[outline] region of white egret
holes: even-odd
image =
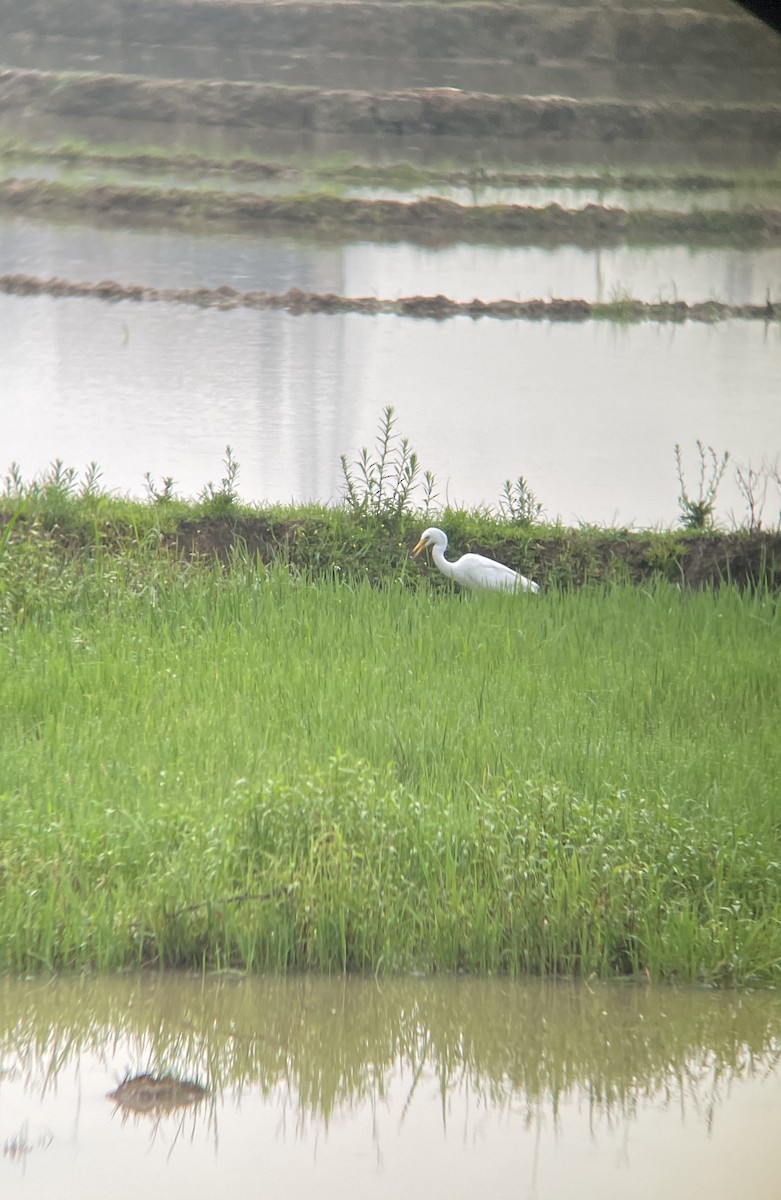
[[[443,574],[463,587],[471,589],[495,589],[509,591],[527,590],[536,593],[540,591],[539,585],[507,566],[478,554],[468,553],[453,563],[444,557],[448,542],[447,536],[440,528],[432,527],[424,531],[412,552],[412,556],[417,556],[425,548],[432,547],[434,563]]]

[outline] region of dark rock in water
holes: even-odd
[[[107,1098],[113,1100],[117,1106],[135,1113],[159,1113],[197,1104],[208,1094],[207,1089],[196,1083],[186,1080],[179,1080],[169,1076],[158,1077],[150,1074],[143,1074],[138,1076],[126,1078],[114,1091],[107,1094]]]

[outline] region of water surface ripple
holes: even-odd
[[[42,223],[0,213],[0,273],[94,281],[105,279],[162,287],[231,286],[241,291],[258,290],[281,292],[289,288],[392,299],[404,296],[444,294],[456,300],[580,298],[589,301],[607,301],[627,295],[645,301],[718,299],[730,304],[763,303],[768,296],[781,300],[781,247],[758,249],[620,246],[589,248],[565,245],[550,248],[466,243],[438,246],[362,241],[339,243],[313,237],[271,236],[255,232],[200,235],[178,230],[125,229]]]
[[[732,321],[713,326],[558,324],[456,319],[441,322],[391,316],[305,315],[249,310],[200,310],[178,305],[0,295],[3,431],[0,472],[16,459],[28,479],[58,457],[79,470],[94,459],[104,471],[104,486],[141,496],[145,471],[174,477],[178,494],[196,496],[208,480],[219,480],[225,446],[230,443],[241,466],[239,493],[246,501],[337,500],[341,491],[340,453],[354,459],[362,446],[373,444],[381,410],[390,403],[397,408],[399,427],[437,478],[440,503],[496,504],[505,480],[524,475],[552,518],[646,525],[675,522],[678,512],[673,446],[680,442],[690,483],[696,487],[696,439],[758,467],[781,452],[781,331],[777,325]],[[719,515],[743,517],[743,502],[729,478],[719,492]]]

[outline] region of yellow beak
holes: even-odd
[[[425,547],[426,543],[421,538],[412,551],[410,556],[416,557]]]

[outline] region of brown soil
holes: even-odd
[[[107,1098],[113,1100],[118,1107],[128,1112],[158,1115],[184,1107],[189,1107],[202,1101],[208,1093],[202,1086],[187,1080],[179,1080],[169,1076],[160,1077],[146,1074],[125,1079],[115,1090],[107,1094]]]
[[[125,224],[137,223],[183,227],[217,223],[243,228],[290,226],[342,240],[356,236],[442,245],[454,240],[486,242],[493,239],[525,245],[552,244],[607,245],[630,242],[646,244],[675,243],[709,245],[777,244],[781,239],[781,211],[750,206],[732,211],[698,210],[687,212],[624,209],[591,204],[579,209],[565,209],[554,203],[542,207],[515,205],[468,206],[433,197],[410,202],[341,198],[322,194],[274,197],[219,191],[172,190],[108,185],[71,185],[41,181],[11,179],[0,182],[0,208],[49,219],[54,217]]]
[[[769,147],[781,142],[781,105],[685,103],[649,103],[520,96],[503,97],[448,88],[416,89],[382,93],[213,81],[154,80],[124,75],[86,75],[5,68],[0,71],[0,113],[23,109],[26,116],[88,117],[99,114],[102,118],[362,135],[399,134],[601,143],[609,145],[617,141],[679,143],[749,141]]]
[[[74,282],[56,278],[44,279],[21,275],[0,276],[0,293],[20,295],[91,298],[111,302],[124,301],[178,303],[200,307],[269,309],[284,310],[294,315],[310,313],[352,313],[369,315],[390,314],[439,320],[457,316],[574,322],[597,318],[630,321],[684,322],[688,320],[711,323],[729,318],[781,320],[781,304],[731,305],[716,301],[689,304],[683,301],[650,303],[637,300],[624,300],[615,304],[592,304],[582,299],[468,301],[461,303],[443,295],[403,297],[395,300],[316,293],[292,289],[284,293],[240,292],[230,287],[185,289],[157,288],[136,284],[124,285],[108,280],[95,283]]]

